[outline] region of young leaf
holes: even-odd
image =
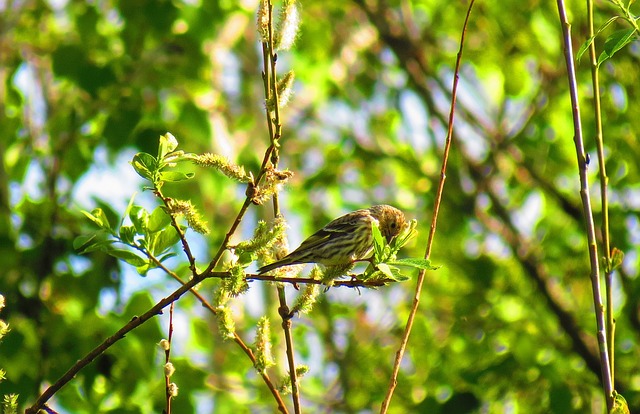
[[[133,244],[136,232],[133,226],[121,226],[119,230],[119,235],[122,242],[129,245]]]
[[[110,249],[107,253],[112,256],[120,259],[125,261],[133,266],[138,267],[146,265],[149,263],[147,259],[143,258],[132,252],[127,250],[117,249]]]
[[[82,213],[97,225],[101,228],[108,230],[111,230],[108,220],[103,210],[99,208],[96,208],[90,213],[86,211],[82,210]]]
[[[120,226],[121,228],[123,224],[125,219],[129,214],[134,204],[134,201],[137,194],[137,192],[134,192],[134,193],[130,199],[126,209],[120,221]]]
[[[372,231],[374,250],[374,257],[377,262],[382,261],[383,257],[384,249],[386,242],[383,238],[381,233],[379,227],[378,223],[374,222],[372,225]]]
[[[433,270],[438,269],[438,266],[432,266],[429,260],[425,259],[415,258],[402,258],[404,259],[399,259],[389,262],[389,264],[394,265],[406,266],[426,270]]]
[[[158,156],[158,160],[163,160],[167,154],[171,153],[176,149],[178,145],[178,141],[172,134],[167,132],[165,135],[161,135],[159,141]]]
[[[129,217],[138,234],[145,234],[147,230],[148,226],[149,215],[147,211],[141,206],[134,205],[130,210]]]
[[[609,59],[618,51],[630,43],[635,39],[635,28],[616,31],[605,40],[604,50],[600,55],[598,59],[598,66],[602,64],[605,61]]]
[[[99,250],[100,251],[106,251],[108,246],[116,242],[115,241],[109,231],[101,230],[92,234],[79,236],[74,240],[73,245],[74,249],[80,254],[84,254]]]
[[[148,221],[148,231],[152,233],[159,231],[170,225],[171,221],[170,217],[163,207],[158,207],[150,214]]]
[[[621,16],[614,16],[598,28],[597,32],[583,43],[579,49],[576,55],[576,60],[579,61],[583,55],[591,45],[597,36],[601,33],[612,23],[617,20]]]
[[[378,270],[380,270],[383,274],[389,278],[394,278],[393,274],[389,265],[385,263],[379,263],[377,266]]]
[[[134,169],[141,177],[153,182],[154,178],[154,173],[157,169],[157,162],[156,158],[147,153],[141,152],[134,155],[131,163]]]
[[[195,176],[195,174],[191,172],[187,173],[176,171],[165,171],[160,173],[160,180],[167,182],[176,182],[189,180]]]
[[[150,253],[156,256],[164,253],[173,246],[180,240],[179,236],[176,230],[172,227],[168,227],[163,230],[159,232],[154,233],[150,236],[150,240],[149,244],[148,249]]]

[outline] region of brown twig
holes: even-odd
[[[186,238],[185,232],[181,229],[178,223],[174,214],[169,214],[172,226],[176,231],[179,236],[182,246],[184,252],[189,262],[189,269],[191,270],[193,277],[197,276],[196,262]],[[172,211],[170,206],[171,200],[169,197],[165,197],[159,188],[155,188],[154,193],[163,203],[168,210],[168,211]]]
[[[170,357],[171,347],[173,332],[173,316],[174,312],[175,302],[172,302],[170,306],[169,313],[169,318],[168,337],[167,339],[168,345],[165,350],[165,385],[166,409],[165,414],[171,414],[171,400],[173,395],[171,391],[171,377],[170,373],[168,373],[166,368],[170,361]]]
[[[462,30],[459,49],[457,54],[452,91],[452,95],[450,111],[448,123],[448,130],[443,154],[440,178],[435,199],[434,210],[429,234],[425,254],[425,259],[429,259],[436,230],[437,221],[446,177],[446,171],[453,133],[453,125],[454,117],[460,66],[466,31],[474,0],[471,0],[466,15]],[[400,346],[396,354],[391,377],[386,396],[381,406],[380,413],[386,413],[389,407],[391,399],[397,384],[397,377],[400,369],[400,365],[403,358],[419,305],[421,292],[425,277],[426,272],[422,269],[419,273],[413,300],[413,302],[403,335]]]
[[[288,410],[278,390],[265,370],[258,371],[267,387],[278,404],[278,410],[283,414],[288,414]],[[252,350],[234,330],[233,335],[233,340],[243,351],[251,361],[255,368],[257,360]],[[211,312],[214,316],[218,316],[218,310],[209,303],[199,292],[194,289],[189,290],[198,300],[204,308]],[[181,284],[184,285],[185,283],[176,273],[167,268],[155,257],[144,251],[148,258],[154,261],[156,265]],[[214,278],[220,278],[231,277],[230,272],[210,272],[207,277]],[[281,282],[295,283],[293,280],[291,281],[283,281]]]

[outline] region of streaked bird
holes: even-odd
[[[387,205],[376,205],[366,209],[360,209],[335,219],[309,237],[295,250],[283,258],[259,269],[257,273],[262,274],[283,266],[306,263],[317,263],[327,266],[346,266],[370,257],[373,249],[372,224],[376,221],[383,237],[389,242],[399,233],[406,224],[405,216],[401,211],[394,207]]]

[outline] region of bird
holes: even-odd
[[[369,208],[353,211],[335,219],[303,241],[299,247],[280,260],[264,266],[258,269],[258,274],[262,274],[283,266],[306,263],[318,263],[328,267],[333,266],[348,267],[356,262],[370,257],[373,250],[372,223],[376,222],[382,235],[389,243],[408,224],[402,211],[390,205],[375,205]]]

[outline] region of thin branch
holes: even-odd
[[[273,167],[276,168],[279,160],[279,140],[281,136],[282,126],[280,118],[280,105],[277,87],[277,73],[276,69],[277,55],[274,49],[274,41],[273,6],[272,2],[268,0],[268,40],[262,42],[263,58],[263,79],[265,98],[265,103],[273,102],[273,118],[268,104],[264,106],[270,141],[269,149],[271,154],[270,161]],[[286,301],[285,287],[281,284],[276,285],[279,304],[278,312],[282,319],[282,327],[285,338],[286,353],[291,383],[293,407],[296,414],[301,413],[299,388],[296,370],[294,352],[294,345],[291,328],[291,312]],[[272,199],[274,215],[277,218],[280,214],[277,192]]]
[[[474,0],[471,0],[466,15],[462,30],[459,50],[457,54],[452,91],[452,96],[447,135],[443,155],[440,178],[436,195],[433,215],[425,253],[425,259],[429,259],[431,252],[432,245],[435,234],[437,222],[446,176],[446,171],[453,133],[453,126],[460,66],[466,31]],[[392,373],[386,396],[381,406],[380,413],[382,414],[387,412],[392,397],[397,384],[397,377],[400,369],[400,365],[407,345],[419,304],[421,292],[425,277],[425,271],[421,270],[419,273],[412,305],[400,346],[396,354]]]
[[[171,375],[167,372],[166,367],[170,360],[171,347],[173,334],[173,318],[174,312],[175,302],[172,302],[170,306],[169,313],[169,319],[168,336],[167,341],[168,345],[165,350],[165,385],[166,409],[165,414],[171,414],[171,402],[172,398],[171,385]]]
[[[570,25],[563,0],[557,0],[557,4],[563,36],[565,63],[566,63],[572,109],[572,113],[574,128],[574,141],[577,157],[580,181],[580,191],[587,234],[591,270],[590,275],[591,280],[597,329],[597,337],[600,354],[603,387],[607,404],[608,411],[612,410],[613,400],[613,390],[609,356],[606,338],[606,324],[600,286],[600,276],[597,245],[595,228],[590,199],[586,157],[584,147],[577,88],[576,72],[574,64],[570,29]]]
[[[288,410],[278,390],[265,370],[257,370],[276,401],[278,405],[278,410],[283,414],[288,414]],[[252,350],[234,330],[233,335],[233,340],[243,351],[251,361],[253,366],[256,367],[257,360]],[[185,283],[177,274],[164,266],[157,258],[145,251],[143,251],[155,264],[175,280],[184,285]],[[199,292],[194,289],[190,289],[191,294],[195,296],[205,309],[211,312],[214,316],[218,316],[218,310],[209,303]],[[230,272],[210,272],[206,277],[213,278],[226,278],[231,277]],[[251,280],[248,276],[245,280]],[[295,283],[293,280],[288,283]]]
[[[612,289],[613,277],[613,270],[611,267],[611,253],[609,227],[608,202],[608,179],[606,171],[603,136],[603,127],[602,123],[599,78],[599,67],[596,54],[595,45],[595,41],[592,41],[589,48],[589,53],[591,69],[594,101],[593,105],[596,133],[595,139],[597,148],[600,188],[602,216],[602,247],[604,258],[604,263],[606,264],[605,273],[607,336],[607,342],[609,355],[611,383],[615,384],[614,373],[615,369],[614,358],[614,342],[615,322],[613,314],[613,293]],[[593,17],[593,0],[587,0],[587,9],[589,29],[589,38],[595,37]]]
[[[176,231],[179,236],[182,246],[184,252],[189,262],[189,267],[194,277],[197,275],[196,262],[186,238],[185,232],[182,230],[177,222],[174,214],[169,214],[172,226]],[[167,209],[167,211],[170,211],[170,206],[171,198],[165,197],[159,188],[154,188],[154,194],[159,198],[160,198]]]

